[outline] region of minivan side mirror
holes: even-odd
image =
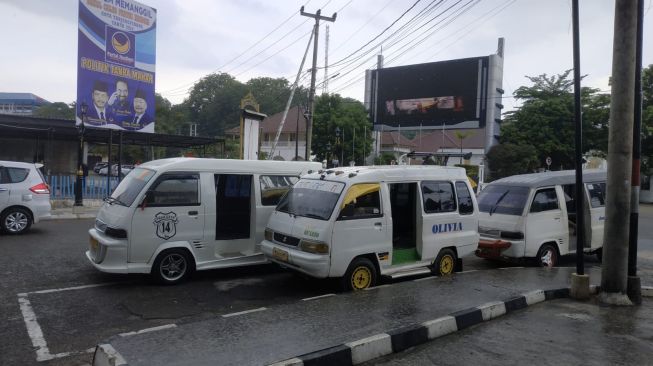
[[[345,218],[350,217],[354,215],[354,204],[352,203],[348,203],[350,204],[346,204],[344,208],[342,209],[338,218],[338,220]]]
[[[152,191],[147,191],[143,197],[143,198],[138,207],[140,207],[142,211],[143,210],[147,207],[148,202],[151,200],[152,196]]]

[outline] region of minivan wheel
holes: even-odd
[[[434,261],[432,265],[432,271],[435,275],[442,276],[449,275],[453,273],[455,269],[456,259],[456,254],[452,249],[446,248],[442,249]]]
[[[347,291],[356,291],[365,289],[376,285],[377,275],[375,266],[368,258],[356,258],[349,266],[343,279],[343,288]]]
[[[2,230],[7,233],[12,234],[21,234],[27,231],[31,227],[32,221],[30,213],[26,209],[15,207],[17,208],[11,208],[4,212],[0,220]]]
[[[182,282],[192,271],[192,263],[187,252],[181,249],[170,249],[159,254],[156,259],[152,268],[151,273],[158,282],[167,285],[172,285]]]
[[[551,244],[544,244],[538,252],[537,259],[539,266],[544,267],[554,267],[558,265],[558,253],[556,248]]]

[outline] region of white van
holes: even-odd
[[[91,248],[85,253],[91,263],[100,271],[114,273],[150,273],[162,283],[171,284],[181,281],[194,270],[200,270],[265,263],[265,259],[258,249],[269,216],[283,194],[304,174],[321,168],[321,164],[316,162],[249,161],[187,158],[175,158],[152,161],[138,166],[127,175],[99,210],[94,227],[89,230]]]
[[[554,266],[559,262],[559,256],[576,252],[575,171],[570,170],[519,175],[503,178],[488,184],[481,192],[478,197],[480,213],[479,220],[480,240],[476,255],[483,258],[494,259],[509,259],[536,258],[539,265]],[[605,202],[606,170],[585,170],[583,174],[584,192],[584,209],[585,235],[584,252],[597,254],[600,261],[602,256],[603,230],[605,219]]]
[[[270,217],[260,249],[271,260],[283,266],[317,278],[341,277],[345,289],[358,290],[373,286],[381,275],[396,277],[426,273],[449,274],[463,265],[460,258],[474,252],[478,242],[478,220],[476,201],[464,169],[433,166],[385,166],[381,167],[353,167],[322,171],[304,176],[284,197]]]

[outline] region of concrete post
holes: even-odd
[[[635,82],[635,67],[637,16],[637,2],[630,0],[616,0],[614,29],[610,123],[608,154],[607,195],[606,202],[606,220],[604,236],[603,259],[600,302],[611,305],[632,305],[627,296],[627,273],[631,184],[634,98]]]

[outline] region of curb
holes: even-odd
[[[399,328],[354,341],[308,353],[268,365],[269,366],[355,365],[362,363],[410,348],[498,317],[545,301],[569,297],[570,291],[569,287],[549,290],[535,290],[501,301],[490,302],[479,306],[463,310],[432,320]],[[92,364],[104,366],[128,366],[128,362],[109,343],[97,344],[94,352]],[[653,287],[643,285],[641,289],[643,297],[653,297]],[[600,291],[600,286],[590,284],[590,294],[596,295]]]
[[[362,339],[302,355],[269,365],[270,366],[282,366],[347,365],[354,365],[366,362],[379,357],[400,352],[404,350],[446,335],[490,320],[544,301],[569,297],[569,287],[550,290],[536,290],[511,298],[500,301],[491,302],[475,307],[455,312],[446,316],[419,324],[415,324],[403,327]],[[598,288],[593,285],[590,291],[595,293]],[[653,288],[646,289],[653,295]]]

